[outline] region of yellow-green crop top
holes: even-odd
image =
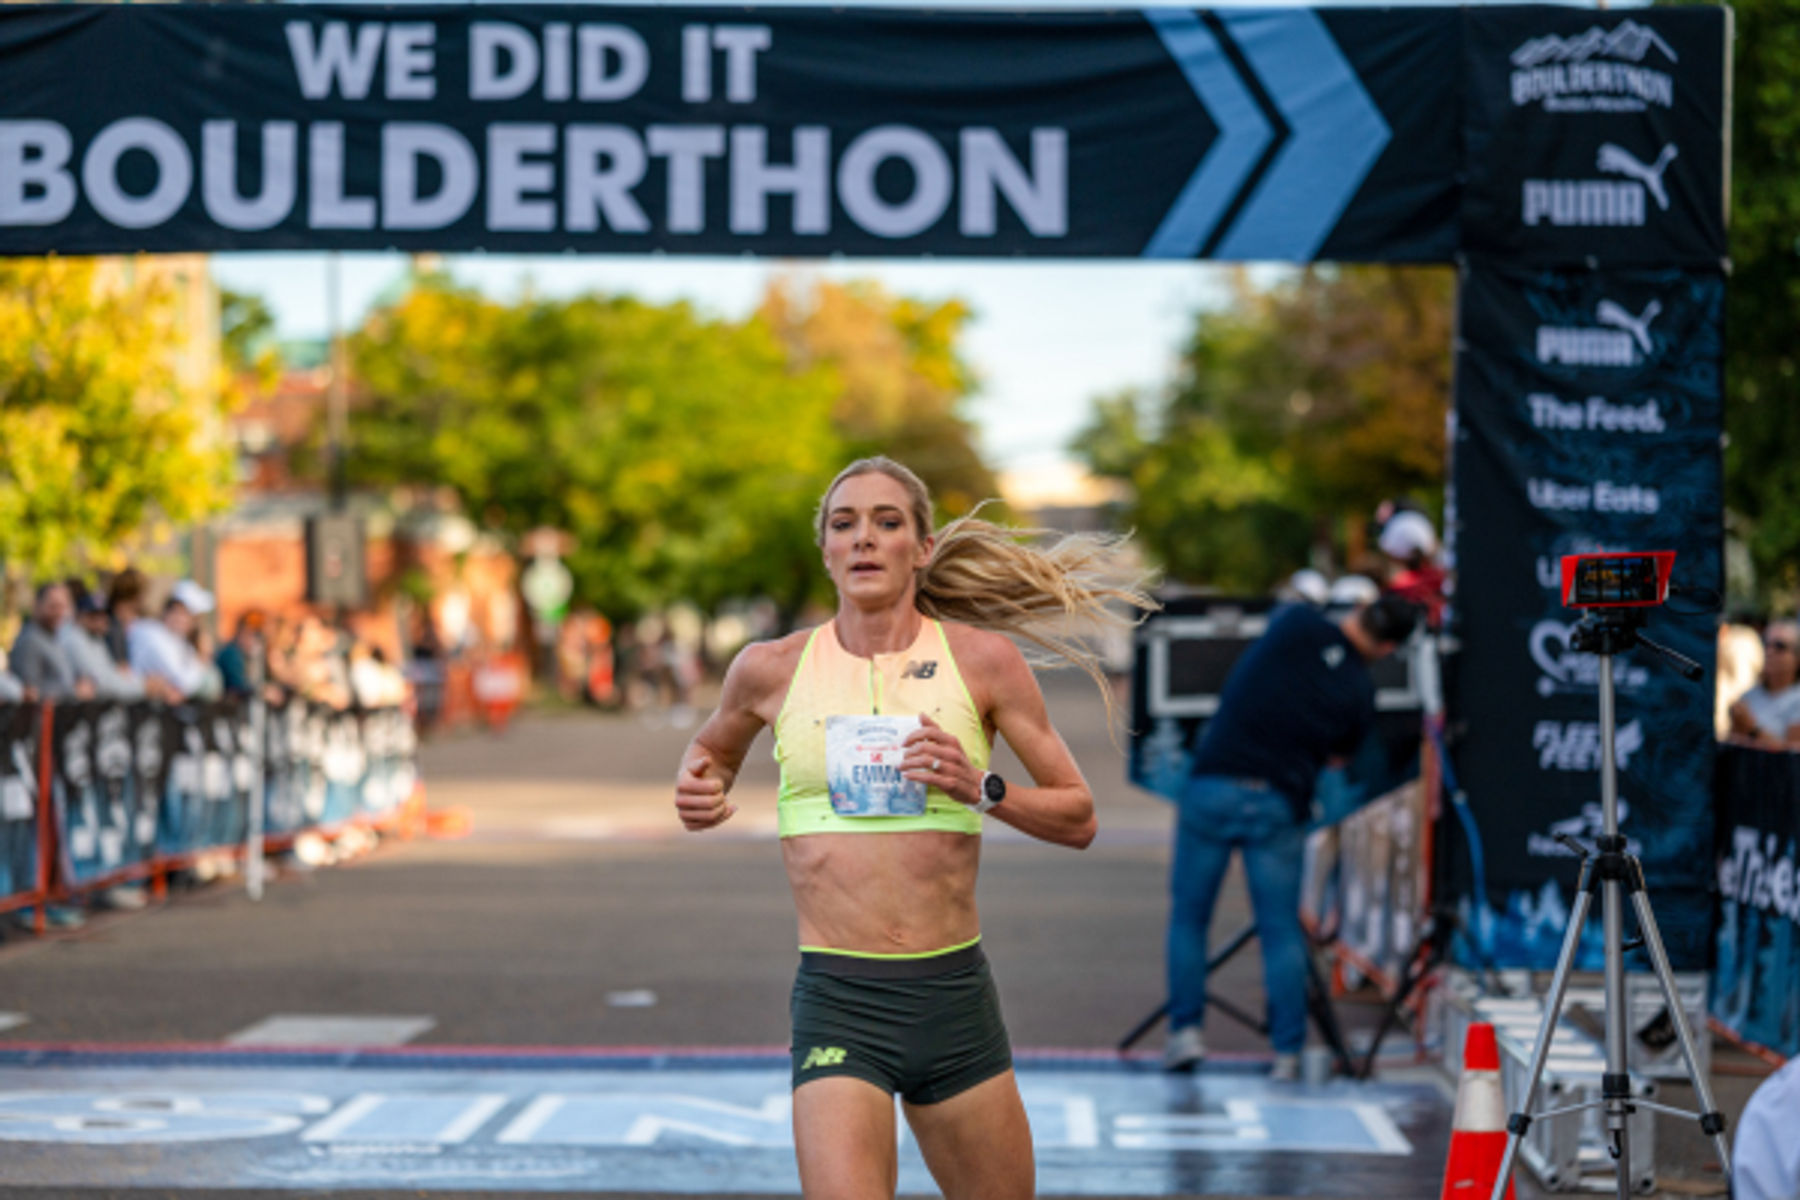
[[[904,651],[866,658],[853,655],[842,647],[833,620],[813,630],[804,649],[774,727],[774,756],[781,770],[777,823],[782,838],[820,833],[876,833],[933,830],[980,835],[981,816],[937,789],[929,788],[924,815],[844,818],[832,810],[826,776],[826,717],[840,715],[927,715],[957,738],[975,769],[986,770],[991,751],[980,716],[960,674],[940,622],[925,617],[914,643]]]

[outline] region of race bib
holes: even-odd
[[[917,716],[829,716],[826,720],[826,755],[827,777],[831,806],[837,815],[847,817],[918,816],[926,812],[927,786],[922,782],[908,780],[901,775],[904,739],[921,725]]]

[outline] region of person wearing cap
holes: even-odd
[[[25,687],[41,699],[55,701],[90,699],[94,693],[92,683],[80,679],[58,639],[58,632],[70,619],[72,604],[69,589],[62,582],[49,582],[37,588],[32,617],[23,624],[10,653],[11,669]]]
[[[89,682],[97,699],[128,701],[142,698],[145,693],[143,681],[129,669],[115,662],[107,647],[106,639],[110,618],[106,607],[99,597],[76,580],[71,580],[68,585],[75,598],[75,618],[64,623],[57,631],[57,640],[79,679]]]
[[[197,699],[210,681],[209,665],[201,659],[191,640],[196,617],[212,611],[214,604],[212,594],[193,581],[184,579],[175,584],[165,605],[161,620],[138,618],[126,630],[131,667],[145,679],[147,688],[156,691],[165,689],[172,699]]]
[[[1393,514],[1382,527],[1378,539],[1379,548],[1395,565],[1386,589],[1426,608],[1429,623],[1434,628],[1440,625],[1448,575],[1435,559],[1438,547],[1435,530],[1430,519],[1421,512],[1404,509]]]
[[[1204,728],[1179,809],[1167,946],[1170,1031],[1163,1062],[1167,1070],[1190,1070],[1205,1056],[1201,1027],[1205,1011],[1209,924],[1233,851],[1241,852],[1262,951],[1270,1041],[1276,1053],[1274,1079],[1295,1080],[1306,1035],[1307,946],[1299,915],[1304,846],[1316,782],[1323,766],[1352,756],[1375,724],[1375,689],[1368,665],[1388,656],[1409,639],[1419,620],[1419,608],[1400,596],[1383,595],[1335,619],[1303,603],[1278,609],[1265,631],[1235,664],[1220,695],[1216,713]]]

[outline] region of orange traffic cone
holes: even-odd
[[[1468,1027],[1441,1200],[1484,1200],[1492,1195],[1507,1144],[1506,1111],[1495,1032],[1491,1023],[1472,1023]],[[1515,1200],[1513,1182],[1507,1181],[1504,1200]]]

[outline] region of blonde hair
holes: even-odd
[[[1081,633],[1132,628],[1140,615],[1162,606],[1144,590],[1149,576],[1129,565],[1123,553],[1126,538],[1075,534],[1059,536],[1049,530],[1005,527],[978,517],[979,508],[937,530],[929,560],[916,576],[915,605],[927,617],[954,621],[1022,639],[1044,653],[1026,655],[1034,667],[1078,666],[1101,689],[1111,728],[1116,718],[1116,703],[1099,655],[1087,647]],[[824,541],[830,498],[840,484],[861,474],[880,473],[900,483],[908,494],[911,520],[920,539],[933,537],[931,497],[925,483],[906,466],[882,455],[853,461],[836,476],[821,498],[816,517],[818,539]]]

